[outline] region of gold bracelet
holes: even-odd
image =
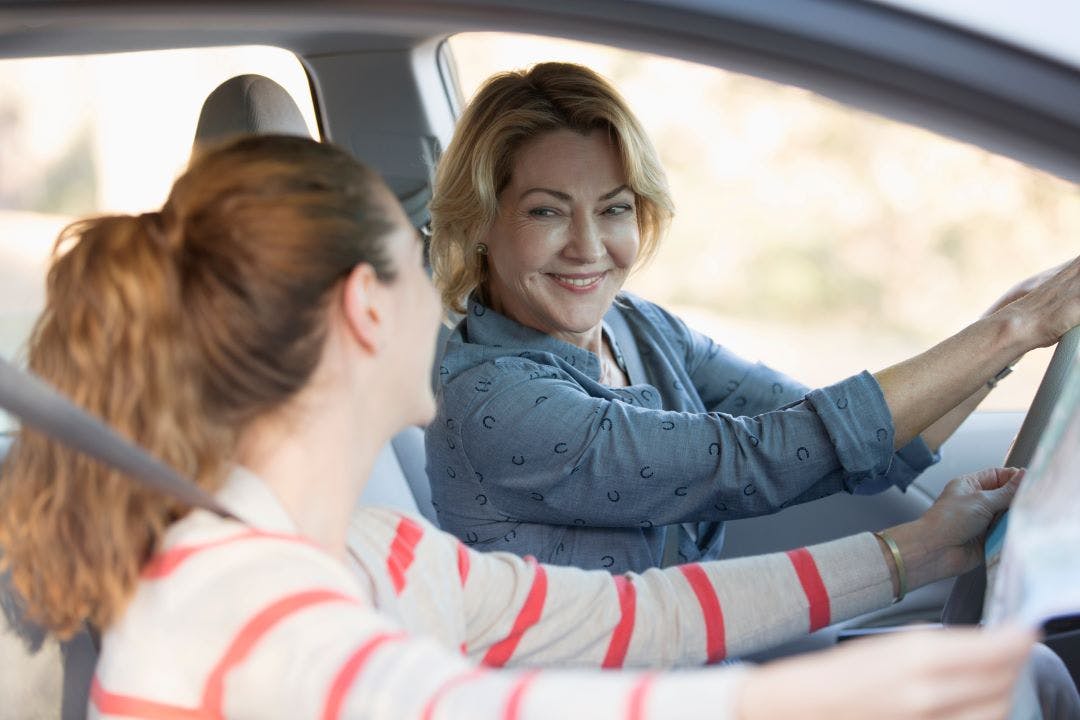
[[[897,572],[897,577],[898,593],[892,604],[898,603],[906,596],[907,586],[906,569],[898,546],[893,538],[884,531],[877,531],[872,534],[881,540],[889,549],[893,557]]]

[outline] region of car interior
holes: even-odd
[[[165,3],[147,3],[138,10],[94,2],[79,8],[54,2],[18,3],[0,10],[0,58],[110,53],[140,50],[258,44],[285,48],[299,57],[309,81],[320,137],[338,144],[380,171],[418,229],[426,225],[431,173],[463,103],[446,37],[464,31],[521,31],[596,41],[721,66],[787,83],[987,147],[1075,182],[1080,178],[1080,68],[934,19],[871,2],[756,3],[641,2],[631,14],[614,2],[397,3],[320,3],[303,12],[272,5],[179,8]],[[923,513],[951,477],[1004,461],[1027,464],[1064,376],[1076,364],[1077,332],[1061,344],[1029,412],[978,412],[942,447],[943,460],[923,474],[905,493],[895,489],[873,496],[838,495],[771,516],[729,523],[725,557],[782,550],[910,520]],[[0,699],[0,717],[83,717],[98,641],[91,628],[59,643],[28,621],[5,576],[0,576]],[[194,133],[193,150],[239,133],[312,134],[294,98],[274,79],[246,72],[226,80],[205,98]],[[361,501],[416,513],[437,524],[426,473],[422,428],[408,428],[385,447]],[[945,581],[913,591],[900,603],[749,658],[763,660],[824,647],[872,631],[940,621],[954,582]],[[1064,623],[1047,641],[1066,661],[1075,679],[1080,675],[1080,625]],[[0,425],[0,468],[14,436]],[[952,620],[974,622],[979,614],[953,608]]]

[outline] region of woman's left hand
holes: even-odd
[[[1009,299],[1010,295],[1020,294],[995,312],[993,317],[1000,317],[1024,350],[1053,345],[1070,329],[1080,324],[1080,256],[1070,261],[1027,280],[1015,287],[1000,300],[999,304]]]
[[[984,538],[992,520],[1008,507],[1023,476],[1023,471],[1013,468],[993,468],[952,479],[931,507],[916,521],[895,527],[889,531],[900,548],[905,562],[910,588],[969,571],[983,561]]]
[[[1011,287],[1000,297],[983,313],[982,317],[987,317],[1015,301],[1021,298],[1042,285],[1048,280],[1056,275],[1074,261],[1070,260],[1031,276],[1017,283]]]

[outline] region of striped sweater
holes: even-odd
[[[196,511],[171,527],[159,552],[145,568],[136,593],[120,620],[107,631],[91,692],[91,718],[469,718],[674,718],[729,717],[743,668],[730,666],[658,673],[650,668],[699,666],[768,646],[886,604],[891,600],[891,577],[875,538],[867,534],[779,554],[621,575],[542,565],[504,553],[476,553],[422,520],[383,509],[358,509],[349,534],[351,568],[302,537],[268,488],[252,474],[237,469],[218,496],[244,523]]]

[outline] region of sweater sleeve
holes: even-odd
[[[785,553],[616,576],[601,572],[546,566],[508,554],[474,552],[432,527],[418,524],[424,534],[417,539],[416,560],[404,576],[444,576],[455,564],[465,619],[466,657],[432,640],[406,634],[383,616],[361,607],[333,606],[336,617],[314,615],[292,629],[278,677],[310,676],[309,685],[328,688],[320,708],[323,717],[367,717],[377,707],[388,717],[503,718],[670,718],[731,717],[745,668],[730,665],[677,673],[650,672],[642,669],[700,665],[761,649],[888,603],[892,595],[889,572],[876,541],[869,533]],[[435,605],[447,601],[425,592],[425,602]],[[278,702],[270,700],[264,708],[270,715]],[[598,671],[628,667],[624,673]]]
[[[198,563],[186,564],[165,587],[149,589],[159,598],[157,611],[146,618],[150,622],[109,632],[106,661],[94,679],[88,716],[94,718],[160,717],[339,718],[486,720],[561,718],[576,720],[639,718],[730,718],[742,669],[723,667],[682,675],[639,673],[605,673],[595,669],[502,669],[479,666],[457,651],[423,633],[415,633],[354,592],[342,568],[308,548],[256,541],[246,546],[273,550],[255,561],[229,562],[229,551],[203,553]],[[444,554],[420,550],[412,573],[429,569],[427,562]],[[453,587],[443,586],[445,596],[455,593]],[[191,582],[199,574],[210,583]],[[177,612],[186,622],[175,622]]]
[[[633,672],[613,673],[580,669],[492,669],[478,666],[429,639],[405,634],[370,609],[340,607],[328,612],[294,618],[289,629],[257,652],[251,664],[231,680],[226,708],[228,717],[290,718],[297,717],[475,720],[562,718],[569,720],[621,720],[625,718],[731,718],[743,668],[732,667],[710,668],[687,674]]]
[[[198,544],[173,547],[148,567],[124,618],[107,632],[91,693],[90,717],[429,718],[670,718],[731,717],[744,669],[731,665],[679,673],[601,672],[602,668],[696,665],[756,649],[889,602],[889,573],[875,540],[868,534],[781,554],[621,576],[536,565],[509,555],[476,553],[422,521],[384,513],[384,520],[369,512],[364,518],[371,531],[360,542],[362,576],[356,578],[340,561],[296,536],[244,531],[203,537]],[[423,614],[449,625],[460,613],[466,652],[424,630]],[[159,670],[165,657],[171,672]]]
[[[743,670],[726,666],[687,674],[607,673],[594,669],[501,669],[477,665],[456,649],[415,628],[415,608],[398,619],[357,586],[355,579],[338,560],[294,537],[243,532],[219,535],[207,542],[180,547],[151,566],[122,621],[106,633],[103,653],[91,687],[89,718],[171,717],[324,718],[487,720],[562,718],[569,720],[620,720],[624,718],[730,718]],[[445,579],[457,575],[445,562],[457,542],[418,521],[412,524],[421,529],[415,562],[397,565],[398,570],[361,578],[361,583],[432,576]],[[460,599],[460,586],[442,581],[437,594],[425,593],[416,601],[434,613],[448,600]],[[383,544],[384,568],[397,550]],[[410,584],[396,585],[405,594]]]
[[[546,566],[508,554],[466,552],[469,570],[463,581],[466,644],[469,655],[486,665],[599,666],[603,668],[693,666],[752,653],[890,603],[892,595],[891,576],[876,540],[868,533],[782,553],[686,565],[615,576],[605,572]]]

